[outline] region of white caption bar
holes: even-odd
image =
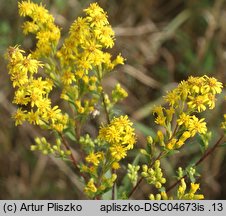
[[[77,216],[91,216],[95,215],[124,216],[161,216],[159,215],[175,216],[183,214],[183,216],[196,216],[194,215],[203,216],[217,216],[226,215],[226,200],[215,200],[193,201],[159,201],[137,200],[139,201],[131,200],[112,201],[80,200],[20,200],[0,200],[0,215],[10,215],[10,216],[14,215],[19,216],[33,215],[37,216],[40,215],[51,216],[49,215],[60,216],[70,215]]]

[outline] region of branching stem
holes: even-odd
[[[194,167],[198,166],[201,162],[205,160],[208,156],[212,154],[219,145],[224,137],[224,135],[222,135],[214,145],[214,146],[205,152],[199,160],[195,163]],[[167,193],[172,190],[175,186],[179,184],[184,177],[184,179],[187,178],[187,174],[186,174],[178,180],[166,189],[166,193]]]

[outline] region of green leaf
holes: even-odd
[[[148,136],[149,135],[153,137],[155,137],[155,133],[153,129],[149,127],[148,127],[145,125],[141,123],[135,122],[134,125],[134,127],[138,130],[144,134],[142,135]]]
[[[73,141],[76,141],[76,138],[74,134],[70,129],[66,129],[65,134],[67,137]]]
[[[223,143],[218,146],[222,147],[226,147],[226,142]]]

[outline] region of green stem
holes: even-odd
[[[101,95],[103,106],[105,113],[108,125],[109,123],[110,125],[110,115],[108,111],[107,106],[105,99],[105,95],[103,90],[103,86],[100,87],[102,87],[101,94]],[[99,83],[101,84],[102,78],[102,68],[100,67],[98,67],[97,71],[97,75]],[[114,182],[112,189],[112,200],[115,200],[116,183],[117,182]],[[114,170],[112,170],[112,174],[116,174],[116,171]]]

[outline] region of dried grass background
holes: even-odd
[[[125,65],[118,68],[105,79],[106,90],[110,91],[116,82],[120,82],[123,87],[128,91],[129,97],[117,107],[116,111],[128,114],[135,123],[138,136],[138,147],[145,145],[145,136],[153,134],[154,121],[151,111],[154,104],[163,104],[162,97],[166,91],[174,87],[177,83],[191,75],[196,76],[207,75],[215,77],[225,84],[226,74],[226,0],[174,0],[170,1],[162,0],[101,0],[97,2],[107,11],[111,23],[116,33],[116,45],[112,51],[112,56],[120,51],[127,60]],[[32,47],[33,41],[23,36],[20,27],[22,20],[17,13],[17,0],[0,0],[0,63],[1,69],[0,78],[0,199],[85,199],[81,192],[81,187],[77,177],[72,168],[62,161],[29,151],[29,147],[33,142],[34,137],[43,135],[52,136],[28,124],[18,127],[14,126],[11,116],[15,109],[11,102],[13,97],[13,90],[7,73],[6,64],[3,56],[8,46],[20,43],[27,51]],[[203,177],[200,178],[202,191],[207,199],[226,199],[226,153],[225,148],[219,148],[198,168]],[[55,17],[57,23],[62,29],[63,37],[73,21],[91,1],[87,0],[43,0],[43,2]],[[163,167],[169,176],[175,175],[175,168],[179,165],[186,166],[191,161],[197,161],[200,156],[199,146],[194,144],[185,148],[180,154],[163,161]],[[204,117],[208,119],[208,127],[214,131],[212,145],[219,136],[219,125],[226,107],[222,95],[218,100],[216,108],[211,114]],[[151,187],[143,183],[134,194],[133,199],[147,199]],[[91,122],[86,125],[85,131],[91,134],[96,134],[96,122]],[[131,161],[136,154],[135,152],[126,160]]]

